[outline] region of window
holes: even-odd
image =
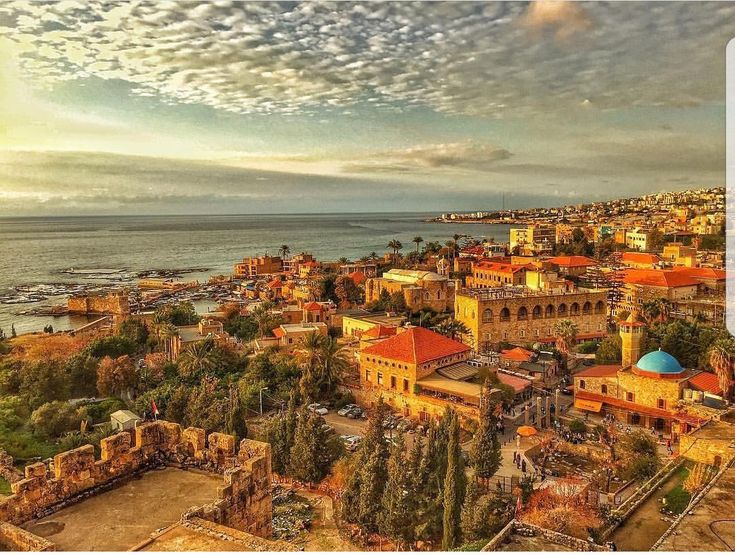
[[[580,380],[579,383],[579,388],[581,389],[585,389],[586,387],[586,385],[585,380]]]
[[[533,308],[532,313],[532,318],[534,319],[538,319],[542,317],[542,310],[541,306],[537,305]]]
[[[584,303],[582,310],[583,314],[591,314],[592,308],[592,306],[590,302],[588,301]]]
[[[634,402],[635,398],[634,394],[631,392],[626,392],[626,401],[630,402]]]
[[[491,309],[485,309],[482,314],[482,320],[484,323],[491,322],[493,317],[493,314]]]
[[[370,382],[371,374],[370,370],[365,370],[365,380]]]
[[[660,409],[666,409],[666,402],[664,399],[660,398],[657,401],[657,407]]]
[[[506,307],[501,310],[500,315],[500,320],[503,321],[509,321],[510,319],[510,310]]]
[[[392,389],[396,389],[396,385],[397,381],[395,376],[391,376],[390,379],[390,386]]]
[[[403,390],[404,392],[408,392],[409,390],[409,383],[408,379],[404,378],[403,381]]]
[[[607,394],[608,392],[608,388],[606,384],[602,384],[601,387],[601,393],[603,394]]]
[[[378,372],[377,375],[377,383],[380,385],[384,384],[383,383],[383,376],[382,372]]]
[[[527,320],[528,318],[528,311],[526,307],[520,307],[518,311],[517,318],[519,320]]]

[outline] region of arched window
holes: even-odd
[[[540,305],[535,305],[532,311],[532,318],[534,319],[538,319],[542,317],[542,309]]]
[[[557,315],[560,317],[566,316],[567,312],[567,307],[565,303],[561,303],[563,304],[560,304],[557,311]]]
[[[528,318],[528,312],[527,307],[523,306],[518,309],[517,318],[519,320],[527,320]]]
[[[600,314],[604,313],[605,307],[605,305],[603,301],[598,301],[595,306],[595,312],[596,314]]]
[[[509,321],[510,319],[510,310],[506,307],[501,310],[500,315],[500,320],[503,321]]]
[[[591,314],[592,309],[592,305],[591,302],[588,301],[584,303],[582,310],[583,314],[587,314],[585,315]]]
[[[483,323],[487,323],[492,321],[493,317],[493,313],[491,309],[488,308],[483,311],[482,315],[482,319]]]
[[[579,388],[581,389],[585,389],[586,383],[585,385],[585,380],[580,380],[579,383]]]
[[[571,304],[570,309],[570,315],[578,315],[579,313],[579,304],[575,302]]]
[[[548,318],[553,318],[555,313],[555,308],[552,304],[548,304],[545,310],[545,317]]]

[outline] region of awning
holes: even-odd
[[[594,412],[598,412],[601,410],[602,404],[601,402],[593,401],[582,399],[575,399],[574,405],[577,409]]]

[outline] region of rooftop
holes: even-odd
[[[680,271],[670,270],[629,269],[624,271],[624,275],[623,279],[625,283],[646,286],[671,288],[696,286],[699,282],[685,273]]]
[[[438,372],[433,372],[424,378],[417,380],[417,384],[423,388],[442,393],[459,397],[479,403],[482,387],[480,384],[453,379],[442,376]]]
[[[418,364],[457,354],[469,352],[470,347],[458,341],[453,340],[425,328],[419,327],[414,327],[392,337],[364,349],[363,353],[380,357],[409,363]]]
[[[591,289],[577,289],[573,291],[566,291],[561,289],[550,291],[546,291],[530,289],[523,286],[509,286],[507,287],[479,288],[464,288],[458,291],[457,295],[474,298],[480,300],[490,300],[514,298],[536,298],[554,296],[570,296],[601,292],[601,290]]]
[[[584,267],[593,266],[597,264],[596,260],[583,256],[559,256],[552,258],[546,261],[558,266],[565,267]]]
[[[398,269],[392,269],[382,275],[383,279],[385,279],[408,283],[415,283],[419,281],[445,281],[447,278],[437,273],[429,271]]]

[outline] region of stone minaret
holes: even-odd
[[[624,322],[620,322],[620,333],[622,340],[622,367],[624,368],[636,364],[641,355],[641,343],[645,325],[637,321],[636,314],[634,311]]]

